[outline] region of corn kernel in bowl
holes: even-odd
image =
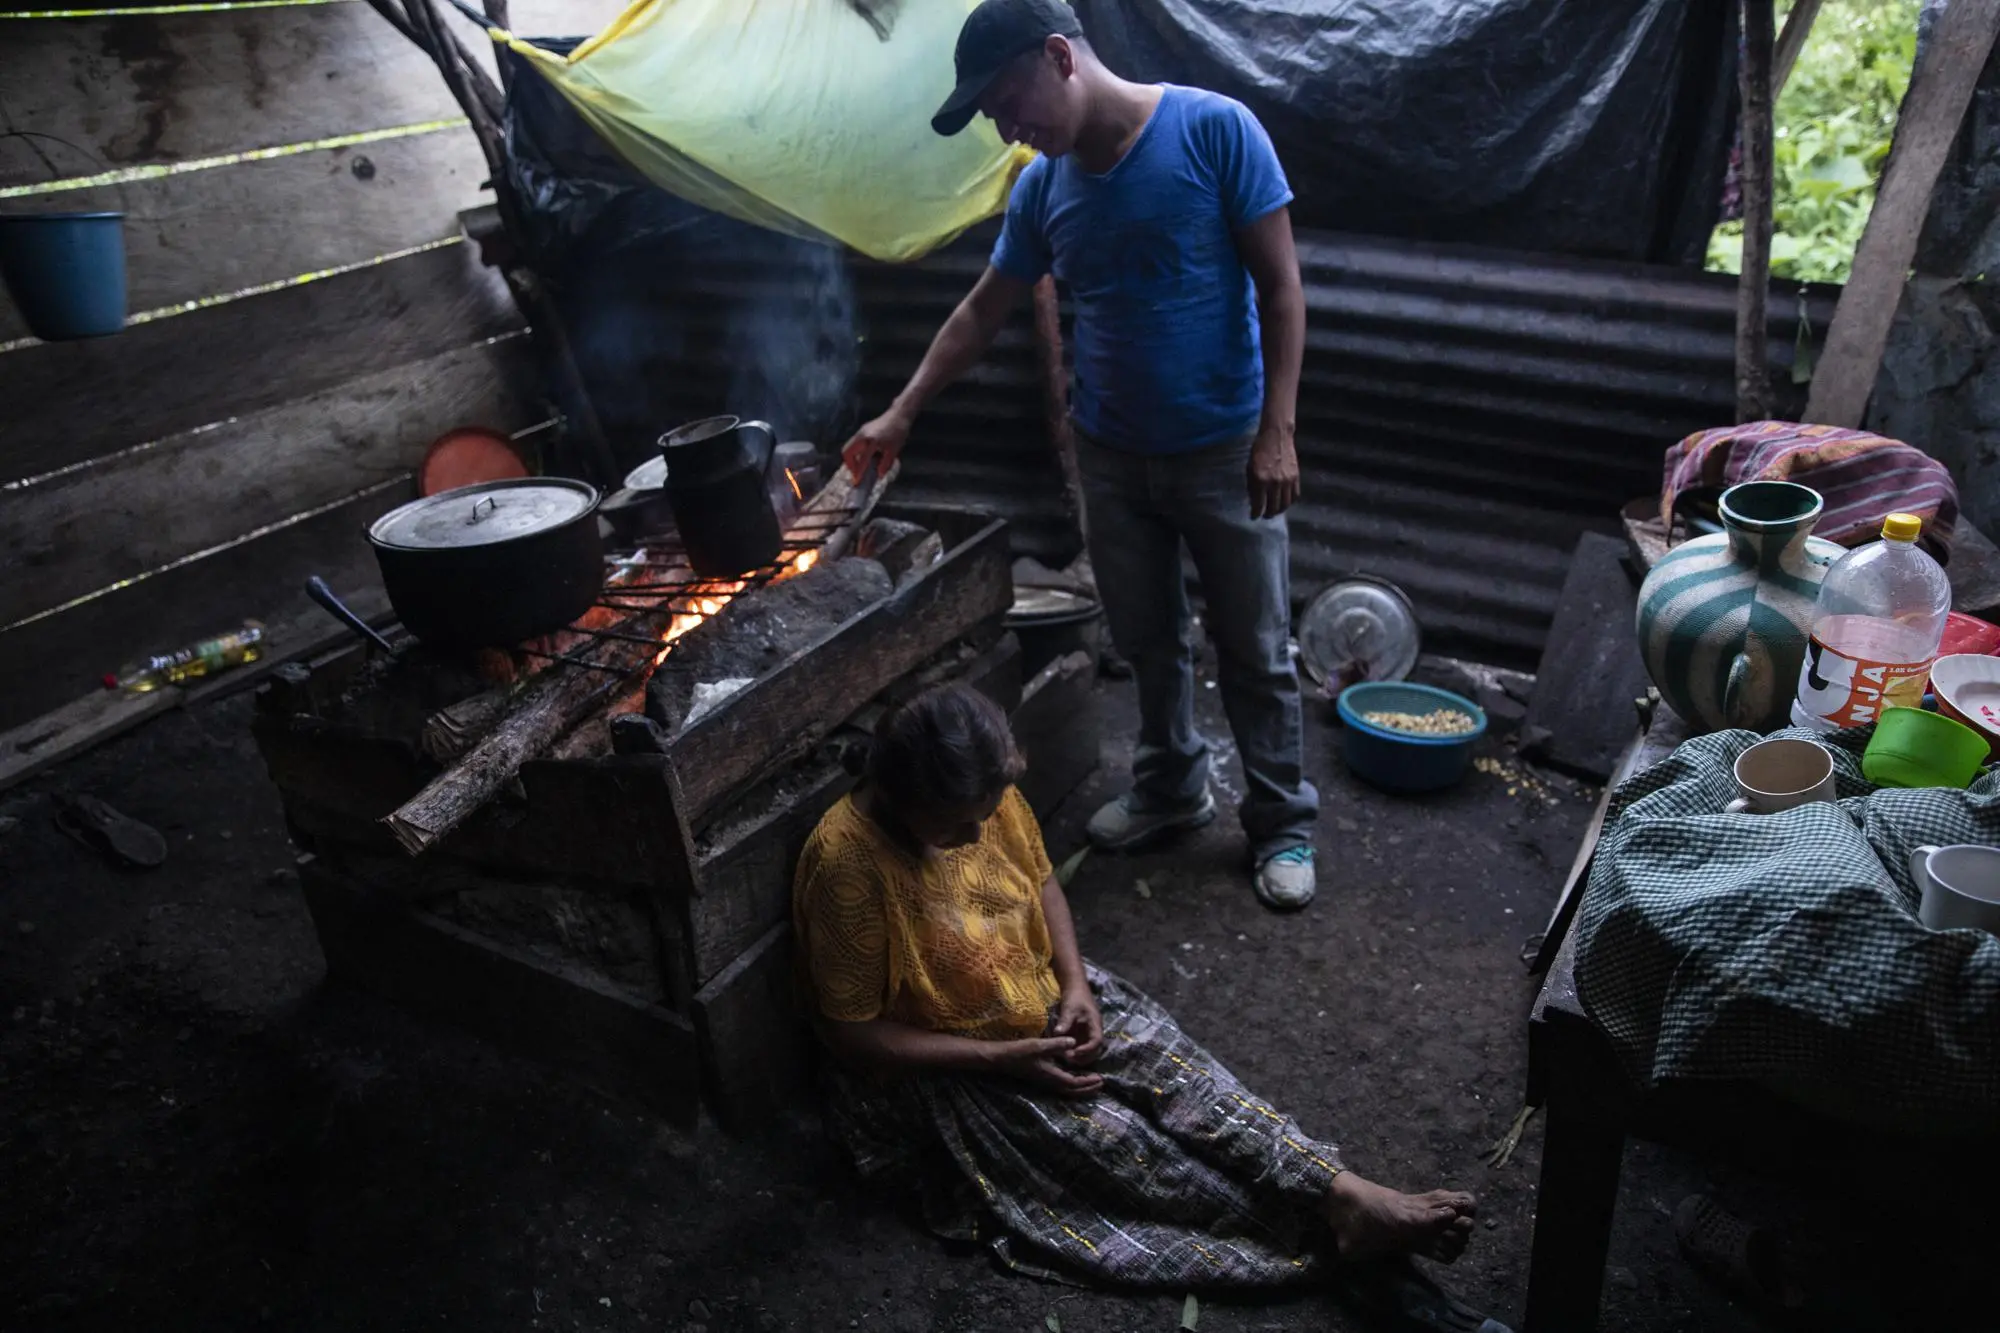
[[[1471,716],[1458,709],[1442,708],[1421,714],[1398,712],[1373,712],[1362,714],[1363,720],[1372,725],[1387,730],[1417,735],[1442,736],[1467,735],[1477,730],[1477,724]]]

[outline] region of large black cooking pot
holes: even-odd
[[[454,488],[405,504],[374,522],[368,532],[391,604],[406,629],[427,645],[456,649],[509,646],[563,628],[585,613],[602,593],[604,574],[602,545],[596,515],[600,492],[586,483],[560,478],[520,478]]]
[[[764,423],[722,415],[690,423],[661,436],[660,444],[666,465],[665,489],[690,566],[701,578],[730,579],[774,562],[782,549],[783,535],[770,499],[769,474],[776,447],[774,431]]]

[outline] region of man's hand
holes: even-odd
[[[1299,497],[1301,487],[1299,467],[1291,431],[1265,426],[1260,428],[1252,447],[1248,471],[1248,487],[1251,517],[1258,519],[1276,517],[1291,507]]]
[[[1087,983],[1064,989],[1052,1033],[1057,1038],[1073,1038],[1076,1044],[1065,1056],[1067,1063],[1074,1066],[1084,1066],[1093,1063],[1103,1051],[1103,1025],[1098,1005]]]
[[[899,456],[907,441],[912,422],[893,409],[863,425],[843,447],[842,455],[851,477],[858,483],[872,460],[876,463],[878,477],[886,474]]]
[[[1075,1073],[1063,1063],[1079,1046],[1072,1037],[1051,1037],[993,1043],[989,1059],[993,1072],[1063,1096],[1082,1097],[1091,1095],[1103,1085],[1101,1075]]]

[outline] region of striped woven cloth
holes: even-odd
[[[826,1068],[828,1127],[865,1176],[912,1191],[933,1231],[949,1239],[985,1239],[1003,1264],[1033,1276],[1170,1290],[1279,1288],[1323,1281],[1336,1265],[1321,1210],[1340,1160],[1334,1147],[1308,1137],[1296,1123],[1250,1093],[1150,998],[1114,974],[1085,964],[1102,1016],[1106,1051],[1092,1070],[1106,1079],[1100,1095],[1074,1102],[1015,1083],[953,1074],[929,1074],[879,1081]]]
[[[1729,486],[1753,480],[1783,480],[1807,486],[1821,494],[1826,505],[1813,534],[1850,547],[1878,539],[1883,519],[1895,511],[1915,514],[1924,520],[1923,546],[1940,561],[1947,559],[1958,512],[1957,488],[1946,467],[1911,445],[1865,431],[1779,421],[1761,421],[1695,433],[1667,450],[1661,515],[1671,531],[1676,503],[1697,490],[1718,493]]]

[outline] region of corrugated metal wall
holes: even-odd
[[[1531,666],[1538,655],[1575,542],[1587,528],[1613,532],[1623,502],[1658,489],[1661,451],[1687,433],[1734,420],[1734,280],[1722,275],[1320,235],[1300,236],[1300,252],[1310,314],[1299,418],[1306,491],[1293,520],[1295,590],[1302,595],[1346,571],[1365,570],[1399,582],[1416,602],[1430,647],[1483,660]],[[1771,298],[1773,361],[1789,370],[1801,305],[1800,288],[1777,283]],[[1825,286],[1803,293],[1813,333],[1824,335],[1838,292]]]
[[[1400,583],[1416,602],[1431,649],[1499,663],[1534,664],[1573,548],[1583,530],[1615,531],[1618,507],[1657,488],[1661,451],[1689,432],[1732,420],[1734,280],[1719,275],[1302,232],[1298,240],[1310,315],[1299,425],[1306,491],[1293,517],[1295,594],[1301,599],[1345,572],[1368,571]],[[969,379],[943,393],[919,424],[902,482],[908,499],[987,504],[1015,520],[1018,549],[1056,560],[1074,552],[1056,463],[1046,437],[1030,312],[1022,310]],[[983,268],[989,233],[981,232],[913,266],[851,265],[862,340],[857,412],[878,412],[913,372],[931,337]],[[670,398],[683,416],[725,409],[729,381],[720,334],[689,337]],[[718,266],[694,277],[688,298],[717,313],[753,291],[768,299],[798,277],[766,266]],[[1790,367],[1802,291],[1777,283],[1771,299],[1773,362]],[[1824,334],[1838,289],[1818,288],[1803,293],[1814,335]]]

